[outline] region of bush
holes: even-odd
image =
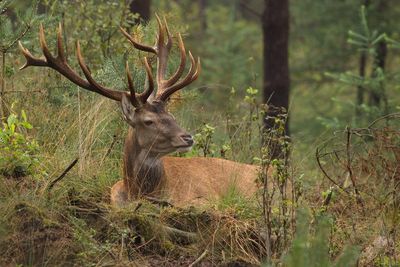
[[[21,117],[13,113],[9,115],[6,121],[0,129],[0,174],[3,174],[4,176],[17,178],[33,174],[37,168],[39,163],[38,155],[39,147],[37,143],[34,139],[30,139],[26,134],[26,130],[32,129],[32,125],[27,121],[27,117],[24,111],[21,111]]]

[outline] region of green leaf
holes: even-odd
[[[7,123],[10,128],[11,125],[15,125],[18,121],[18,117],[17,119],[16,115],[12,114],[7,118]]]
[[[27,117],[25,111],[23,110],[21,110],[21,116],[24,122],[26,122],[27,121]]]
[[[26,129],[32,129],[33,127],[29,122],[25,121],[23,123],[22,121],[20,125],[24,127]]]

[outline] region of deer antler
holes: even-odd
[[[39,36],[39,40],[44,57],[39,58],[35,57],[19,41],[19,46],[27,62],[20,68],[21,70],[31,66],[48,67],[54,69],[72,82],[83,88],[117,101],[121,101],[124,95],[128,97],[133,105],[137,107],[146,102],[154,90],[154,83],[151,68],[146,57],[143,62],[146,70],[148,83],[146,89],[140,94],[136,93],[130,73],[128,63],[126,63],[126,72],[129,92],[115,90],[106,87],[96,82],[92,76],[90,71],[85,62],[81,52],[79,41],[76,44],[77,60],[86,79],[84,79],[75,71],[70,67],[65,56],[64,51],[62,37],[62,28],[60,23],[57,33],[57,57],[53,56],[48,47],[46,42],[44,30],[42,25],[40,25]],[[180,65],[174,74],[167,80],[165,78],[169,53],[172,47],[172,38],[167,25],[166,20],[163,25],[156,14],[159,29],[157,41],[154,47],[143,45],[135,41],[132,36],[121,27],[120,28],[122,32],[133,45],[137,49],[155,54],[157,57],[157,100],[165,101],[175,92],[193,82],[198,76],[200,72],[200,59],[198,58],[196,63],[190,51],[189,57],[191,61],[191,66],[186,76],[180,80],[184,70],[186,61],[186,54],[181,35],[178,33],[178,45],[180,50],[181,58]],[[167,41],[165,44],[165,31],[167,35]]]
[[[129,68],[126,68],[130,92],[119,91],[108,88],[96,82],[92,76],[85,62],[81,52],[79,41],[76,44],[76,49],[78,61],[86,80],[80,77],[80,75],[70,67],[65,57],[62,38],[62,28],[60,23],[59,25],[57,35],[57,57],[54,57],[51,53],[47,45],[43,26],[40,24],[39,36],[39,40],[44,57],[40,58],[35,57],[19,42],[20,49],[26,59],[26,63],[20,68],[21,70],[31,66],[48,67],[54,69],[72,82],[83,88],[93,92],[95,92],[113,100],[120,101],[122,100],[123,95],[128,96],[134,106],[138,107],[140,103],[145,103],[150,94],[154,90],[154,86],[152,74],[146,58],[144,59],[144,63],[148,79],[149,80],[147,89],[143,93],[139,94],[135,93],[132,78],[129,72]]]
[[[164,17],[164,24],[162,24],[160,18],[156,15],[158,26],[158,37],[154,46],[150,46],[138,43],[132,36],[121,27],[120,30],[136,49],[143,51],[152,53],[157,56],[157,90],[156,99],[163,101],[165,101],[175,92],[191,83],[198,78],[201,69],[200,62],[200,58],[198,58],[196,63],[190,51],[188,52],[191,63],[190,69],[184,78],[180,80],[186,65],[186,51],[180,34],[178,32],[178,44],[180,52],[180,64],[174,74],[169,79],[165,79],[166,72],[169,53],[172,47],[172,38],[166,21]],[[167,42],[165,42],[165,32],[167,36]]]

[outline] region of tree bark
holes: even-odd
[[[361,106],[364,102],[364,93],[365,89],[363,86],[359,85],[358,87],[357,85],[357,98],[356,111],[356,115],[359,119],[361,116]],[[366,73],[367,55],[366,51],[361,51],[360,55],[359,66],[359,76],[363,78],[364,78]]]
[[[376,48],[373,65],[373,70],[372,77],[376,76],[379,68],[383,72],[385,71],[386,59],[388,50],[386,40],[382,40],[377,44]],[[383,99],[384,101],[386,97],[385,94],[385,90],[383,82],[380,86],[379,91],[370,91],[369,98],[369,105],[374,106],[380,107]],[[378,2],[377,11],[378,15],[385,14],[385,11],[389,8],[387,2],[382,0]],[[385,106],[385,111],[387,107],[384,102]]]
[[[381,41],[377,44],[376,52],[376,55],[374,59],[374,71],[373,76],[377,76],[377,70],[379,69],[383,71],[385,70],[385,65],[387,53],[387,44],[385,40]],[[380,89],[378,93],[378,91],[371,91],[369,97],[369,104],[373,106],[380,106],[383,94],[384,94],[384,85],[382,84]]]
[[[264,103],[268,104],[269,108],[265,120],[264,119],[266,130],[276,128],[276,122],[274,118],[284,113],[287,113],[289,101],[289,90],[290,84],[288,54],[289,30],[289,0],[265,0],[265,7],[262,18],[264,50],[264,71],[263,97]],[[277,158],[281,153],[281,149],[277,148],[272,157]],[[285,127],[285,133],[288,137],[289,133],[288,120],[286,120]]]
[[[356,107],[355,113],[357,118],[361,118],[362,117],[362,113],[361,106],[364,102],[364,95],[365,89],[363,86],[359,85],[360,86],[357,86]],[[367,59],[367,52],[364,50],[360,52],[359,67],[359,76],[363,78],[365,78],[366,73]],[[362,3],[365,7],[367,10],[370,4],[370,0],[363,0]]]
[[[146,23],[150,20],[151,14],[150,12],[151,0],[133,0],[130,5],[130,12],[139,15],[139,17],[134,20],[134,25],[136,25],[142,23]]]

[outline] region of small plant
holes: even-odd
[[[195,134],[194,139],[195,137],[195,149],[201,151],[204,157],[211,156],[215,155],[215,144],[213,144],[212,139],[215,132],[215,127],[213,127],[208,124],[204,124],[199,133]]]
[[[3,174],[4,176],[18,178],[34,173],[37,167],[39,162],[37,154],[39,150],[39,147],[36,141],[27,137],[26,130],[32,129],[32,125],[27,120],[26,112],[21,111],[20,119],[17,114],[13,113],[10,114],[0,130],[0,174]]]

